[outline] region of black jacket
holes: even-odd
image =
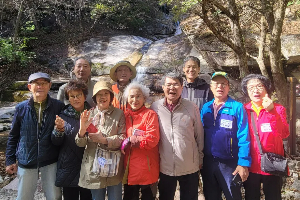
[[[24,101],[17,105],[7,143],[6,156],[6,166],[13,165],[18,159],[18,166],[25,168],[36,168],[45,166],[56,162],[58,158],[59,147],[52,144],[51,139],[51,134],[54,127],[56,117],[61,111],[64,106],[62,102],[52,98],[48,95],[47,100],[47,105],[43,113],[43,117],[40,128],[39,128],[37,119],[37,115],[34,106],[34,102],[32,97],[28,100]]]
[[[205,82],[205,80],[198,78],[197,77],[193,83],[189,83],[185,80],[184,79],[183,85],[183,89],[181,97],[185,99],[189,100],[193,102],[199,107],[200,111],[201,111],[203,105],[207,102],[213,99],[214,97],[210,89],[210,85]]]
[[[74,108],[70,104],[65,106],[65,107],[59,116],[65,121],[65,129],[64,133],[60,133],[53,130],[52,137],[52,142],[56,145],[60,145],[60,149],[58,161],[57,166],[56,180],[55,185],[58,187],[78,187],[78,183],[80,174],[81,164],[85,147],[78,147],[75,142],[75,138],[78,133],[80,126],[80,114],[74,110]],[[90,107],[86,101],[85,104],[85,108],[89,109]]]

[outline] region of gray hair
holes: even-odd
[[[183,85],[183,79],[181,74],[177,72],[169,72],[171,73],[167,73],[162,79],[162,85],[164,85],[166,80],[166,78],[170,78],[174,80],[176,79],[179,80],[179,81],[182,87]]]
[[[191,60],[197,63],[198,67],[200,67],[200,61],[197,57],[193,56],[189,56],[184,59],[184,63],[183,68],[185,65],[185,63],[189,61],[190,60]]]
[[[82,56],[83,57],[79,57],[74,60],[74,66],[75,66],[77,61],[81,59],[88,61],[90,67],[92,67],[92,63],[90,59],[87,58]]]
[[[143,94],[145,98],[145,103],[148,99],[150,94],[150,89],[141,84],[137,82],[131,82],[125,89],[124,91],[123,98],[127,101],[129,95],[129,91],[132,89],[139,89]]]

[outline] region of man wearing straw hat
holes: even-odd
[[[111,68],[110,72],[110,76],[113,81],[118,82],[112,86],[112,89],[115,95],[112,104],[115,107],[121,109],[125,112],[130,107],[129,105],[123,97],[123,92],[125,88],[131,81],[133,79],[136,77],[136,69],[129,61],[123,60],[124,61],[119,61],[115,66]]]

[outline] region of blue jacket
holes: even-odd
[[[250,167],[251,163],[250,150],[250,139],[248,127],[248,123],[246,111],[244,109],[242,103],[236,101],[229,97],[226,102],[218,112],[215,121],[214,118],[213,105],[214,99],[204,105],[201,111],[201,119],[203,124],[204,130],[204,155],[216,157],[225,160],[238,160],[237,165],[243,166]]]
[[[18,159],[18,166],[25,168],[36,168],[41,167],[57,162],[58,157],[59,147],[52,144],[51,139],[51,134],[55,123],[56,115],[59,115],[64,105],[63,103],[59,101],[52,98],[48,95],[47,100],[47,105],[43,113],[43,117],[40,129],[38,126],[37,115],[34,106],[34,102],[32,97],[28,100],[26,100],[17,105],[7,143],[6,156],[6,166],[13,165]]]

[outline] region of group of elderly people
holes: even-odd
[[[167,73],[161,82],[165,97],[153,103],[149,109],[145,106],[149,96],[150,90],[140,83],[130,81],[136,76],[136,69],[127,61],[121,61],[112,68],[110,73],[111,79],[118,82],[114,85],[105,81],[93,82],[90,77],[91,67],[89,61],[84,58],[76,59],[73,72],[76,77],[60,88],[58,99],[66,104],[51,98],[48,94],[51,84],[50,76],[40,72],[30,75],[27,85],[33,96],[29,99],[17,105],[12,126],[7,145],[6,158],[6,171],[10,174],[17,173],[19,178],[18,195],[17,199],[33,199],[38,177],[41,172],[43,190],[47,199],[63,199],[104,200],[107,194],[108,200],[122,200],[122,185],[124,185],[123,200],[130,200],[155,200],[158,187],[160,200],[173,200],[178,182],[180,184],[180,200],[198,200],[199,172],[202,176],[205,200],[222,200],[222,191],[228,200],[242,199],[241,186],[234,181],[235,174],[239,176],[245,187],[245,200],[260,200],[261,182],[266,200],[281,200],[281,177],[263,172],[260,166],[261,155],[254,135],[258,133],[263,151],[284,155],[282,139],[288,137],[289,131],[284,107],[270,100],[272,89],[270,80],[262,75],[251,74],[242,79],[242,91],[252,100],[244,105],[227,96],[230,88],[228,75],[224,72],[214,72],[210,85],[198,77],[200,70],[200,62],[196,57],[190,56],[185,61],[183,69],[185,78],[176,73]]]

